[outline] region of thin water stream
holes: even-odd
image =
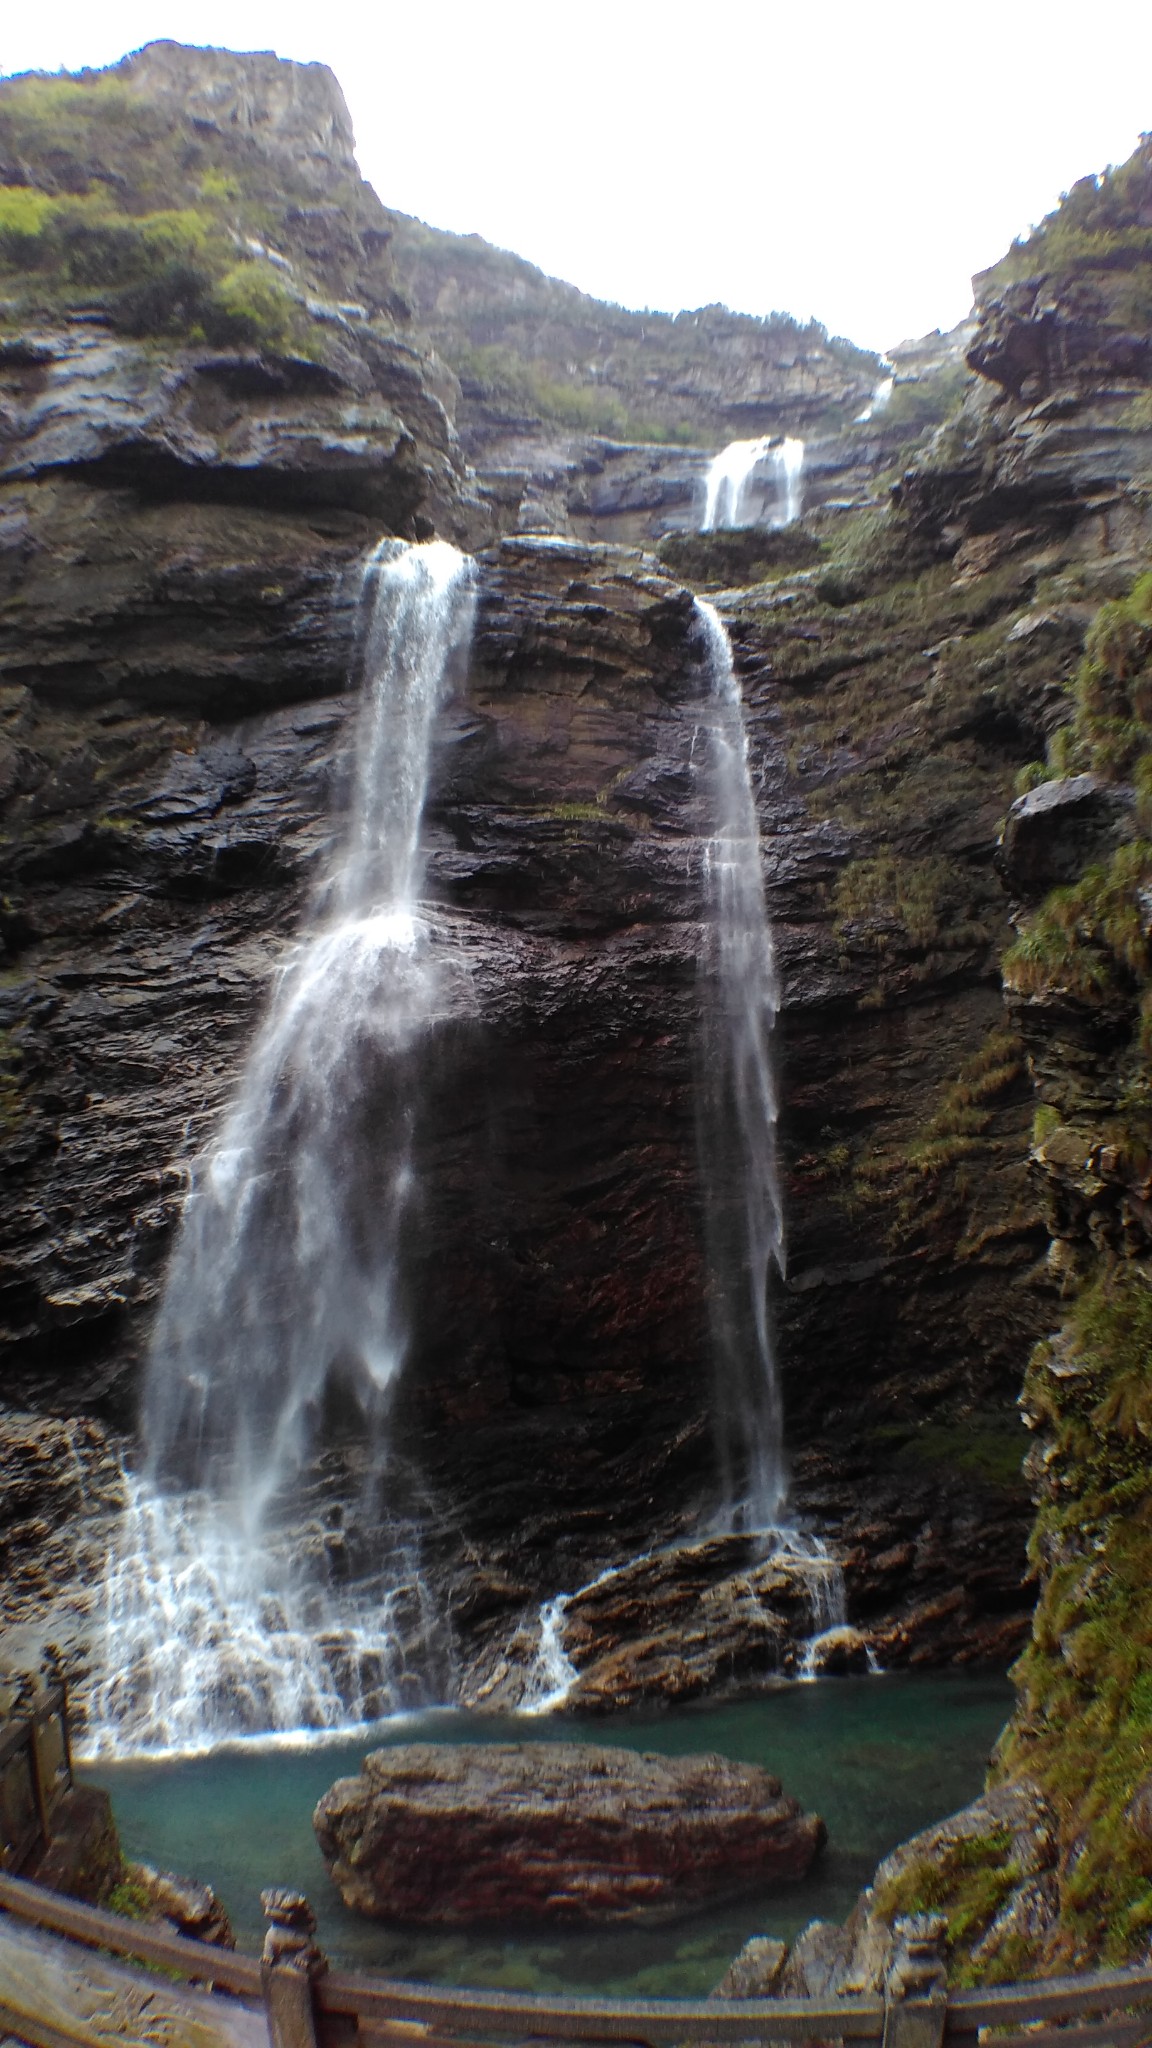
[[[740,1945],[754,1932],[790,1938],[813,1917],[843,1919],[882,1856],[912,1833],[978,1794],[989,1752],[1012,1704],[1010,1686],[1002,1677],[895,1675],[783,1687],[761,1700],[641,1718],[483,1717],[444,1713],[391,1722],[352,1741],[275,1749],[241,1746],[178,1763],[103,1763],[88,1773],[110,1790],[127,1854],[211,1882],[231,1912],[242,1946],[255,1949],[263,1933],[258,1891],[272,1882],[303,1888],[320,1915],[320,1937],[332,1959],[433,1981],[518,1988],[697,1997],[709,1992]],[[807,1808],[822,1813],[829,1826],[829,1846],[804,1883],[664,1925],[560,1932],[514,1927],[445,1932],[398,1929],[348,1913],[328,1881],[309,1823],[313,1804],[337,1777],[355,1773],[368,1748],[404,1741],[542,1741],[575,1739],[674,1753],[709,1750],[767,1766]]]

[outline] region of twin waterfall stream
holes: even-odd
[[[466,672],[476,592],[476,565],[445,544],[387,542],[367,562],[362,600],[364,685],[349,826],[299,940],[282,965],[239,1084],[210,1151],[196,1161],[147,1367],[140,1464],[125,1480],[128,1505],[101,1598],[85,1746],[91,1756],[133,1756],[197,1752],[243,1735],[349,1729],[398,1709],[454,1698],[451,1640],[421,1577],[419,1488],[389,1460],[388,1399],[409,1347],[401,1239],[413,1198],[412,1116],[423,1043],[461,998],[465,972],[421,905],[421,831],[436,714]],[[713,827],[704,852],[709,935],[697,1113],[711,1291],[719,1497],[712,1529],[758,1533],[766,1553],[790,1557],[809,1588],[813,1635],[844,1621],[840,1573],[817,1540],[791,1526],[768,1298],[772,1269],[784,1270],[771,1037],[778,992],[740,698],[726,632],[714,609],[698,604],[711,687],[706,749]],[[542,1609],[539,1671],[525,1705],[556,1705],[573,1675],[560,1645],[564,1594]],[[742,489],[734,467],[709,493],[710,523],[735,523]],[[418,1674],[409,1668],[413,1631],[426,1648]]]

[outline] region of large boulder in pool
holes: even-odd
[[[356,1911],[392,1920],[441,1925],[521,1919],[576,1923],[667,1916],[804,1876],[827,1836],[822,1819],[804,1813],[768,1771],[711,1754],[671,1757],[600,1745],[539,1743],[496,1745],[411,1744],[378,1750],[366,1757],[360,1776],[338,1781],[318,1804],[313,1819],[320,1850],[345,1903]]]

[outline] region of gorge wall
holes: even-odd
[[[1033,602],[999,641],[985,632],[971,643],[987,709],[1002,718],[1017,689],[1047,740],[1021,772],[994,857],[1011,899],[1013,938],[1001,961],[1008,1030],[1023,1049],[1034,1095],[1027,1168],[1048,1247],[1036,1283],[1046,1331],[1027,1361],[1019,1407],[1031,1439],[1025,1468],[1036,1506],[1028,1556],[1039,1599],[1029,1642],[1014,1672],[1018,1704],[994,1755],[987,1794],[890,1855],[844,1929],[815,1923],[797,1941],[779,1980],[784,1992],[876,1989],[886,1931],[900,1913],[943,1913],[953,1983],[997,1981],[1146,1958],[1149,1918],[1147,1382],[1149,1353],[1148,901],[1148,691],[1152,625],[1148,329],[1152,307],[1152,151],[1146,138],[1126,165],[1073,187],[1055,214],[979,283],[978,326],[969,360],[984,378],[901,483],[895,529],[923,587],[946,561],[954,588],[994,590],[1005,578],[1027,579]]]
[[[784,995],[780,1024],[790,1253],[777,1314],[796,1502],[845,1559],[849,1609],[887,1661],[1004,1663],[1029,1627],[1018,1393],[1028,1347],[1062,1312],[1040,1194],[1027,1166],[1038,1045],[1027,1016],[1003,1013],[998,960],[1011,935],[995,846],[1017,775],[1068,719],[1067,689],[1100,599],[1125,588],[1148,545],[1144,347],[1110,271],[1086,313],[1084,275],[985,282],[965,406],[902,474],[894,515],[874,499],[902,441],[852,427],[879,367],[820,338],[701,315],[709,340],[688,394],[715,438],[795,424],[866,438],[855,483],[804,527],[806,559],[735,571],[730,537],[700,538],[689,568],[590,538],[598,519],[640,539],[660,494],[579,510],[570,434],[557,459],[556,539],[512,534],[526,499],[511,440],[543,447],[541,409],[508,418],[419,338],[419,321],[446,352],[492,285],[447,298],[445,267],[356,180],[346,115],[328,73],[160,45],[108,75],[0,85],[4,302],[0,334],[1,1146],[4,1617],[14,1642],[80,1639],[134,1419],[140,1360],[191,1155],[219,1116],[280,952],[297,928],[345,804],[359,562],[380,534],[444,534],[481,553],[481,597],[470,689],[442,718],[429,816],[429,894],[469,988],[427,1076],[416,1149],[423,1203],[409,1258],[416,1336],[395,1406],[395,1437],[426,1488],[431,1548],[466,1656],[490,1674],[542,1597],[693,1529],[712,1463],[693,1093],[703,819],[694,745],[706,681],[692,597],[676,575],[718,588],[743,690]],[[599,341],[643,381],[633,317],[597,309]],[[120,237],[117,283],[97,288],[88,264],[94,235]],[[728,341],[739,356],[772,345],[725,402]],[[113,219],[96,189],[105,154],[121,180]],[[638,477],[655,443],[621,442]],[[659,343],[697,361],[675,321]]]
[[[110,74],[0,90],[6,177],[59,210],[7,245],[13,292],[4,347],[4,986],[7,1619],[45,1629],[45,1594],[95,1570],[187,1160],[219,1115],[278,954],[297,926],[341,813],[358,563],[381,530],[481,542],[499,521],[465,469],[450,420],[452,375],[397,330],[386,230],[352,174],[337,89],[308,75],[285,100],[308,130],[301,195],[278,215],[281,266],[249,253],[241,312],[213,237],[269,235],[269,155],[281,178],[279,68],[195,57],[181,152],[165,145],[181,53],[165,45]],[[429,888],[469,959],[470,1003],[431,1068],[419,1147],[425,1203],[411,1262],[418,1330],[394,1424],[428,1488],[461,1631],[505,1637],[542,1596],[693,1526],[712,1461],[693,1103],[701,818],[692,758],[702,675],[691,596],[646,558],[589,544],[508,540],[485,557],[472,687],[443,725],[430,817]],[[727,607],[750,716],[770,893],[783,956],[793,1269],[779,1318],[799,1500],[847,1554],[850,1600],[888,1657],[1001,1659],[1022,1633],[1022,1503],[1008,1423],[1038,1226],[1014,1175],[1024,1098],[1017,1054],[996,1041],[994,823],[1017,760],[1037,750],[1029,712],[940,705],[924,643],[1015,620],[1027,592],[1020,580],[925,599],[865,593],[852,566],[761,589]],[[914,1146],[972,1060],[989,1110],[966,1190],[925,1210]],[[199,300],[141,299],[158,197],[195,200]],[[85,214],[94,166],[129,120],[151,187],[114,221]],[[80,260],[94,232],[127,237],[124,281],[100,295]],[[917,1240],[890,1246],[893,1185],[917,1214]],[[951,778],[925,821],[916,811],[938,759]]]

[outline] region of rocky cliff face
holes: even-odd
[[[1008,1023],[1024,1053],[1035,1098],[1027,1165],[1048,1244],[1039,1282],[1045,1332],[1028,1359],[1020,1407],[1032,1441],[1026,1467],[1037,1506],[1028,1557],[1039,1595],[1029,1642],[1014,1672],[1019,1701],[995,1755],[988,1794],[888,1858],[846,1929],[809,1928],[779,1979],[786,1990],[876,1988],[886,1930],[895,1914],[944,1911],[953,1981],[1012,1978],[1146,1957],[1151,1860],[1147,1752],[1149,1666],[1147,1389],[1150,1331],[1149,916],[1149,769],[1152,600],[1147,519],[1148,285],[1152,270],[1152,159],[1146,142],[1121,169],[1075,187],[1056,214],[985,281],[970,360],[997,385],[945,432],[901,492],[909,546],[949,560],[957,585],[970,589],[1033,574],[1035,603],[1003,639],[1003,665],[992,659],[986,636],[977,669],[1001,693],[1036,663],[1029,701],[1048,734],[1007,813],[995,861],[1011,897],[1014,937],[1001,962]],[[1083,649],[1071,666],[1057,659],[1060,632]]]
[[[4,756],[3,1237],[11,1619],[40,1614],[86,1493],[92,1542],[117,1502],[116,1448],[134,1415],[139,1360],[191,1154],[207,1137],[232,1082],[279,951],[296,928],[342,815],[358,566],[381,530],[468,538],[485,527],[439,397],[445,376],[387,324],[318,298],[302,342],[209,344],[171,331],[144,342],[125,329],[134,300],[78,306],[50,246],[22,288],[42,309],[5,340],[2,467]],[[462,1002],[422,1094],[419,1166],[427,1197],[410,1263],[417,1332],[394,1423],[443,1519],[469,1539],[450,1601],[486,1672],[538,1598],[690,1528],[710,1483],[711,1447],[693,1100],[703,814],[694,753],[707,677],[691,597],[641,554],[569,540],[519,539],[485,555],[470,695],[443,724],[432,813],[429,885],[460,964]],[[824,566],[727,604],[750,716],[770,893],[783,951],[792,1270],[779,1318],[800,1500],[846,1554],[851,1602],[888,1656],[1000,1658],[1022,1630],[1019,1497],[1004,1436],[1013,1325],[1033,1312],[1012,1286],[1035,1253],[1036,1222],[1010,1167],[1022,1114],[1018,1053],[995,1035],[993,825],[1014,761],[1037,747],[1026,690],[983,680],[967,640],[1032,628],[1027,576],[954,592],[949,576],[905,593],[893,570]],[[189,78],[195,146],[256,169],[301,150],[308,179],[351,176],[339,105],[322,81],[243,60],[196,59]],[[144,126],[180,82],[180,56],[165,45],[115,80]],[[297,199],[290,264],[355,261]],[[21,176],[45,180],[17,94],[8,150]],[[69,157],[69,189],[91,169],[92,121]]]
[[[1148,404],[1152,360],[1148,193],[1152,158],[1146,140],[1128,163],[1104,179],[1084,179],[1032,237],[976,280],[976,329],[966,359],[980,377],[961,415],[942,432],[929,457],[905,479],[903,497],[920,538],[949,552],[965,542],[970,560],[1018,546],[1053,545],[1065,559],[1130,558],[1150,545],[1146,487],[1152,472],[1152,419]]]
[[[92,1566],[118,1498],[116,1452],[132,1425],[140,1359],[191,1152],[204,1142],[232,1083],[278,956],[296,928],[343,815],[359,565],[381,531],[486,542],[522,505],[476,494],[450,427],[451,377],[394,330],[379,290],[343,308],[330,296],[279,341],[133,335],[127,298],[81,306],[50,267],[20,285],[40,309],[5,332],[0,470],[0,712],[3,716],[0,1305],[5,1324],[6,1616],[43,1632],[51,1581]],[[1105,520],[1095,482],[1061,500],[1028,390],[969,407],[902,487],[898,514],[830,506],[806,537],[808,559],[765,559],[742,589],[721,535],[692,572],[720,586],[743,692],[785,994],[780,1027],[790,1248],[777,1314],[797,1502],[844,1557],[850,1609],[889,1661],[1004,1661],[1028,1627],[1016,1395],[1026,1348],[1057,1313],[1058,1271],[1025,1162],[1038,1046],[1026,1016],[1003,1016],[997,960],[1009,935],[995,843],[1016,776],[1067,717],[1066,689],[1102,590],[1128,579],[1143,517],[1140,489],[1115,470]],[[647,555],[568,533],[487,546],[469,693],[443,719],[429,820],[429,887],[461,996],[422,1083],[416,1159],[426,1196],[410,1259],[415,1336],[393,1423],[434,1507],[432,1549],[478,1691],[532,1647],[535,1602],[693,1528],[712,1467],[693,1093],[704,815],[695,747],[708,681],[691,595]],[[279,95],[249,59],[196,69],[196,143],[267,165],[287,133],[318,181],[348,174],[338,107],[310,76]],[[645,533],[670,473],[635,443],[617,465],[582,470],[558,453],[553,511],[541,484],[539,520]],[[749,1676],[732,1556],[686,1556],[727,1647],[715,1682]],[[333,264],[329,293],[363,263],[297,193],[291,264]],[[632,1594],[619,1583],[617,1606],[581,1620],[600,1687]],[[1088,1166],[1059,1153],[1069,1214],[1103,1215],[1113,1197],[1080,1187]],[[1114,795],[1077,813],[1088,843],[1125,804]],[[167,49],[150,59],[162,99],[180,64]],[[1036,876],[1049,856],[1017,819]],[[29,142],[4,159],[40,177]],[[989,310],[972,350],[995,349]]]

